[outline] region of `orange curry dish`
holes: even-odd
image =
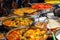
[[[10,27],[19,27],[24,26],[28,26],[32,24],[34,20],[33,18],[26,18],[22,17],[20,18],[13,18],[6,20],[3,21],[3,25]]]
[[[39,3],[38,4],[34,4],[31,6],[33,9],[42,10],[48,9],[52,9],[54,5],[53,4],[49,4]]]
[[[37,28],[36,29],[32,28],[30,28],[30,29],[22,31],[23,30],[15,30],[10,32],[7,37],[8,39],[9,40],[46,40],[48,36],[49,35],[47,35],[45,30],[41,30]]]

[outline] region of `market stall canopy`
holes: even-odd
[[[45,0],[46,3],[56,4],[60,4],[60,0]]]

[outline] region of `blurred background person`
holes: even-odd
[[[7,9],[11,9],[11,5],[13,0],[4,0],[5,4],[5,8]]]
[[[18,7],[18,2],[17,4],[15,0],[13,0],[12,3],[11,7],[13,8],[11,9],[17,9]]]
[[[22,1],[25,1],[23,0],[16,0],[16,4],[17,3],[19,8],[20,8],[24,5],[22,5]]]
[[[4,0],[0,0],[0,17],[5,16],[6,16],[6,9],[4,8],[5,2],[4,4]]]

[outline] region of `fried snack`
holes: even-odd
[[[0,39],[3,39],[4,38],[4,34],[0,34]]]
[[[24,16],[24,14],[23,10],[19,9],[16,9],[16,11],[15,9],[13,13],[20,16]]]
[[[22,18],[15,18],[7,20],[4,22],[2,23],[5,25],[9,27],[17,27],[24,26],[28,26],[32,24],[33,22],[34,21],[30,18],[24,18],[20,17]]]
[[[30,8],[20,8],[15,10],[14,11],[13,13],[19,16],[23,16],[27,13],[28,14],[30,14],[38,10]]]
[[[42,23],[41,22],[37,22],[39,23],[35,24],[35,27],[42,27]]]
[[[45,21],[44,23],[38,22],[39,23],[35,24],[35,27],[42,28],[46,28],[47,27],[47,23]]]
[[[25,8],[24,11],[24,13],[30,14],[38,10],[30,8]]]

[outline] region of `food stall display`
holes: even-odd
[[[2,25],[0,25],[0,26],[4,27],[2,26],[3,24],[5,29],[3,29],[1,30],[9,29],[9,30],[6,34],[4,31],[5,35],[3,35],[3,32],[0,36],[0,40],[1,38],[3,40],[4,36],[6,40],[47,40],[47,38],[52,36],[52,31],[54,34],[55,35],[58,30],[59,30],[60,26],[58,22],[57,23],[57,18],[55,22],[55,19],[56,17],[54,18],[53,17],[55,16],[51,17],[51,15],[49,16],[49,15],[44,16],[45,12],[47,14],[50,12],[54,13],[53,12],[54,7],[55,9],[54,4],[47,3],[49,4],[45,3],[35,3],[30,6],[32,7],[27,7],[15,9],[13,10],[11,15],[9,16],[5,16],[0,18]],[[56,25],[59,25],[57,28]],[[43,16],[40,15],[44,14],[43,15]],[[52,18],[50,18],[48,17],[50,17]],[[52,19],[53,19],[54,19],[53,21]],[[42,12],[41,13],[41,11],[42,11]],[[54,28],[54,26],[55,26],[55,27]],[[10,28],[8,28],[8,27],[9,27]],[[53,36],[53,38],[54,38],[54,37]]]

